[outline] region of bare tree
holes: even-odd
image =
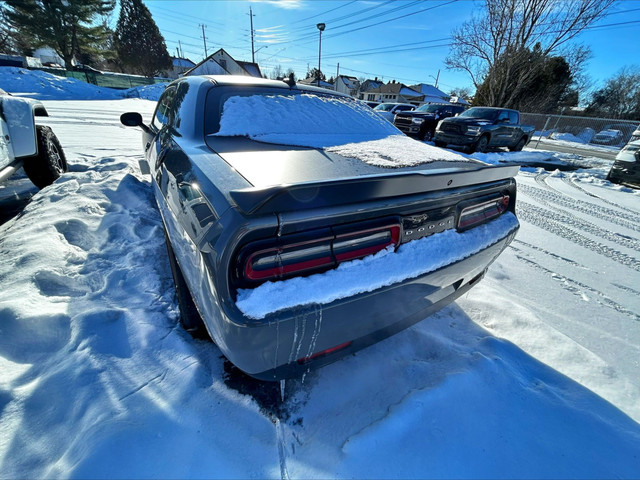
[[[568,52],[569,43],[587,27],[605,16],[608,9],[616,0],[485,0],[485,8],[481,14],[464,23],[452,32],[452,46],[446,61],[449,68],[464,70],[468,73],[476,89],[482,88],[483,99],[486,104],[497,106],[509,106],[530,86],[535,77],[539,64],[552,55],[562,55]],[[573,66],[578,66],[588,57],[588,49],[582,46],[573,46]]]
[[[624,67],[612,77],[607,80],[604,87],[594,92],[590,103],[586,110],[588,114],[605,116],[615,118],[634,120],[640,120],[640,66],[636,65]]]

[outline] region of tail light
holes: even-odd
[[[509,195],[502,195],[502,196],[476,203],[468,204],[463,207],[459,215],[458,224],[458,230],[464,230],[475,226],[497,217],[508,210],[510,199]]]
[[[290,237],[284,236],[280,238],[277,244],[265,245],[265,241],[247,245],[238,257],[239,267],[237,271],[241,272],[240,282],[247,281],[251,283],[287,278],[325,270],[335,267],[341,262],[365,257],[400,243],[400,224],[386,224],[381,226],[351,227],[352,232],[343,227],[338,230],[329,229],[307,233],[303,236],[295,235]]]

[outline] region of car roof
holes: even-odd
[[[292,87],[283,80],[273,80],[256,77],[239,75],[194,75],[180,78],[172,83],[185,82],[202,84],[209,82],[219,86],[238,86],[236,85],[263,87],[278,88],[285,90],[290,90],[293,88],[300,91],[306,91],[312,93],[330,94],[338,97],[353,98],[348,95],[335,91],[304,84],[297,83]]]

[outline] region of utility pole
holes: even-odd
[[[202,24],[200,24],[200,25],[202,29],[203,42],[204,44],[205,58],[209,57],[208,56],[206,41],[205,31],[206,25]]]
[[[181,46],[181,42],[180,40],[178,41],[179,47],[179,56],[180,58],[184,58],[183,51]]]
[[[337,64],[336,81],[339,75],[339,61]]]
[[[253,16],[251,5],[250,8],[250,14],[249,12],[250,19],[250,23],[251,43],[252,59],[252,63],[255,63],[254,39],[253,18],[254,14]]]

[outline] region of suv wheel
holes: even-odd
[[[49,126],[36,125],[36,130],[38,151],[36,155],[25,159],[23,165],[25,172],[29,178],[37,187],[41,189],[51,184],[60,177],[62,173],[67,172],[68,168],[65,156],[61,146],[56,136]]]
[[[526,142],[525,137],[521,138],[515,146],[509,148],[510,151],[522,151]]]

